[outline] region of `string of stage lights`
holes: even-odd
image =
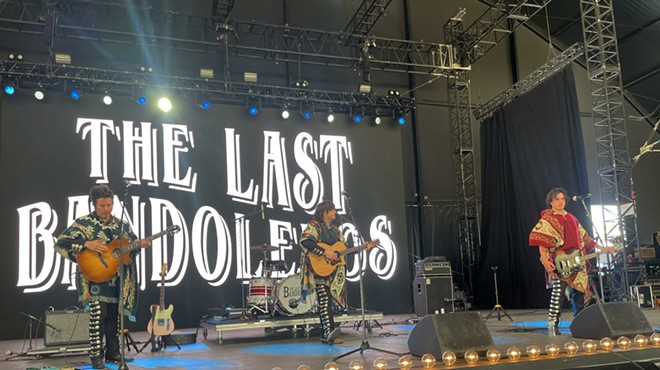
[[[139,72],[121,71],[106,69],[74,66],[69,64],[49,63],[31,63],[15,58],[7,60],[0,60],[0,76],[2,80],[2,89],[6,95],[16,95],[21,90],[33,91],[34,99],[44,100],[48,91],[65,91],[75,100],[81,99],[84,93],[102,94],[104,104],[112,104],[112,96],[129,96],[139,104],[144,105],[153,100],[157,102],[158,107],[167,113],[174,106],[168,96],[175,96],[186,101],[192,101],[202,109],[210,109],[213,104],[228,104],[245,106],[251,115],[257,115],[263,107],[281,109],[282,119],[288,119],[295,110],[304,118],[308,120],[321,112],[328,122],[332,122],[336,114],[349,114],[354,122],[361,122],[369,116],[374,124],[379,124],[390,118],[399,125],[405,124],[407,116],[414,107],[414,99],[401,97],[397,91],[389,91],[387,95],[379,95],[369,92],[339,92],[311,89],[307,87],[287,87],[259,84],[255,82],[241,82],[223,81],[202,77],[198,78],[155,74],[144,68]]]

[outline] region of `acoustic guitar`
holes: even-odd
[[[117,272],[120,265],[120,259],[123,255],[123,260],[124,264],[131,264],[133,260],[130,255],[130,252],[141,247],[141,241],[137,240],[131,243],[127,239],[123,239],[122,247],[120,251],[120,239],[118,238],[107,244],[108,249],[104,252],[97,252],[84,248],[77,256],[77,261],[79,269],[87,280],[97,283],[101,283],[110,280]],[[180,231],[179,225],[174,225],[161,232],[145,238],[145,240],[150,241],[161,237],[165,235],[172,235]]]
[[[324,256],[319,256],[312,253],[308,253],[311,269],[316,275],[324,277],[330,275],[339,266],[346,264],[344,256],[353,253],[371,249],[372,248],[380,243],[379,238],[370,243],[351,248],[347,248],[342,242],[337,242],[331,246],[323,243],[318,243],[319,246],[323,247],[326,251],[330,250],[336,253],[340,257],[338,261],[329,260]]]
[[[165,309],[164,299],[165,293],[165,285],[164,278],[166,274],[167,264],[165,263],[162,267],[160,274],[161,278],[160,293],[160,300],[158,305],[151,305],[151,312],[152,316],[147,327],[147,332],[156,336],[163,336],[171,334],[174,330],[175,327],[172,318],[172,313],[174,308],[172,304],[169,305],[167,309]]]
[[[568,253],[561,251],[557,252],[554,258],[555,269],[558,277],[562,279],[568,278],[575,273],[581,271],[585,268],[585,262],[600,255],[607,253],[606,251],[602,251],[591,253],[586,255],[582,255],[582,250],[576,249]],[[622,249],[622,245],[617,245],[614,247],[618,250]]]

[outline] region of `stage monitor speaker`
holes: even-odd
[[[604,337],[609,337],[615,339],[621,336],[634,336],[638,334],[642,334],[649,335],[653,333],[653,329],[644,315],[638,306],[635,302],[610,302],[612,303],[596,304],[592,305],[585,308],[574,318],[570,326],[571,333],[574,337],[579,338],[600,339]]]
[[[421,276],[414,279],[412,284],[413,292],[413,299],[415,312],[417,316],[425,316],[429,314],[441,314],[454,312],[453,289],[452,275],[445,276],[435,276],[425,277]]]
[[[448,314],[435,314],[424,317],[413,329],[409,337],[408,342],[410,353],[417,356],[421,356],[427,353],[433,354],[436,358],[440,359],[444,351],[452,351],[461,357],[469,348],[483,354],[490,348],[494,347],[494,342],[479,312],[457,312]]]
[[[56,310],[54,311],[46,311],[45,316],[45,324],[44,344],[47,346],[61,346],[83,344],[89,344],[89,314],[81,310]]]

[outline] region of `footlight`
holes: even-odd
[[[477,352],[473,350],[469,350],[465,352],[464,357],[464,358],[468,365],[474,365],[478,362],[479,358],[479,356]]]
[[[546,345],[545,349],[548,356],[551,357],[557,357],[560,352],[560,347],[553,343]]]
[[[633,342],[634,342],[636,347],[640,349],[644,348],[648,344],[648,340],[647,337],[641,334],[634,337]]]
[[[507,358],[513,361],[515,361],[519,360],[521,356],[521,352],[519,348],[515,346],[514,346],[507,349]]]
[[[453,366],[455,363],[457,358],[456,357],[455,353],[451,351],[445,351],[442,355],[442,359],[443,363],[447,366]]]
[[[354,360],[349,363],[349,370],[362,370],[364,369],[364,365],[363,361],[359,360]]]
[[[424,354],[421,359],[422,364],[424,369],[429,369],[435,366],[436,360],[436,358],[431,354]]]
[[[656,347],[660,346],[660,333],[653,333],[650,337],[650,341],[652,345]]]
[[[565,343],[564,348],[568,355],[574,355],[578,352],[579,348],[579,346],[573,341],[569,341]]]
[[[599,343],[602,350],[606,351],[610,351],[614,347],[614,343],[613,340],[608,337],[604,337],[606,338],[602,338]]]
[[[596,351],[597,347],[597,346],[594,340],[588,339],[589,340],[585,340],[582,345],[583,348],[586,353],[593,353]]]
[[[526,350],[527,356],[531,359],[535,359],[539,357],[541,353],[541,351],[539,347],[535,345],[529,345],[531,346],[527,346]]]
[[[401,356],[398,360],[398,363],[399,369],[403,370],[407,370],[411,368],[413,364],[412,358],[408,355],[403,355],[405,356]]]
[[[331,361],[331,362],[326,363],[324,367],[324,370],[339,370],[339,369],[338,365],[334,362]]]
[[[623,351],[627,350],[630,346],[631,345],[631,341],[628,337],[622,336],[617,339],[617,346]]]
[[[300,365],[297,369],[298,370],[311,370],[311,367],[309,365],[303,364],[304,365]]]
[[[376,370],[386,370],[388,367],[387,361],[385,359],[381,358],[377,358],[373,363],[373,369]]]
[[[486,356],[487,360],[492,364],[496,363],[500,360],[501,354],[499,350],[495,348],[492,348],[487,351]]]

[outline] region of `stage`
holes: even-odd
[[[322,369],[327,362],[352,350],[360,347],[363,340],[362,327],[358,321],[342,321],[341,326],[345,343],[332,346],[320,344],[318,329],[311,330],[310,336],[298,335],[288,327],[272,330],[262,327],[223,331],[222,345],[218,344],[217,332],[206,325],[198,330],[194,329],[177,330],[177,332],[197,332],[197,343],[181,345],[181,350],[172,345],[158,352],[150,352],[150,344],[138,355],[133,347],[126,356],[135,357],[135,361],[128,364],[130,369],[144,370],[155,369],[272,369],[276,367],[295,370],[303,363],[314,369]],[[626,369],[655,369],[654,363],[660,363],[660,347],[653,347],[649,344],[643,349],[614,350],[609,353],[599,350],[592,354],[586,354],[581,347],[583,340],[574,338],[570,335],[569,327],[572,316],[568,311],[564,313],[560,336],[553,338],[546,336],[546,310],[507,310],[514,321],[510,321],[504,316],[500,322],[494,317],[485,322],[496,347],[502,354],[502,359],[495,365],[490,365],[483,356],[475,366],[469,366],[460,358],[453,367],[457,368],[468,367],[475,369],[556,369],[597,368]],[[397,357],[374,349],[383,349],[399,353],[408,353],[408,338],[418,319],[415,315],[386,315],[381,319],[371,320],[367,340],[372,349],[352,354],[336,361],[340,369],[349,369],[349,363],[354,360],[364,360],[365,369],[371,369],[373,361],[380,357],[387,361],[389,369],[398,369]],[[47,369],[51,370],[67,368],[91,369],[85,352],[61,352],[13,358],[0,364],[1,369]],[[27,340],[0,341],[0,351],[18,353],[28,350]],[[655,331],[660,325],[660,309],[646,309],[642,311]],[[543,348],[552,342],[562,347],[562,353],[557,358],[548,358]],[[523,356],[528,345],[535,345],[542,349],[542,355],[535,361]],[[513,362],[506,359],[506,350],[515,345],[524,352],[520,360]],[[573,339],[580,346],[580,350],[575,356],[568,356],[563,349],[563,344]],[[139,349],[148,337],[147,332],[132,332],[131,336]],[[38,339],[33,344],[33,349],[43,347],[43,339]],[[419,358],[414,357],[414,368],[422,368]],[[434,369],[446,369],[439,359]],[[490,311],[481,311],[484,318]],[[109,364],[110,369],[117,369],[116,365]]]

